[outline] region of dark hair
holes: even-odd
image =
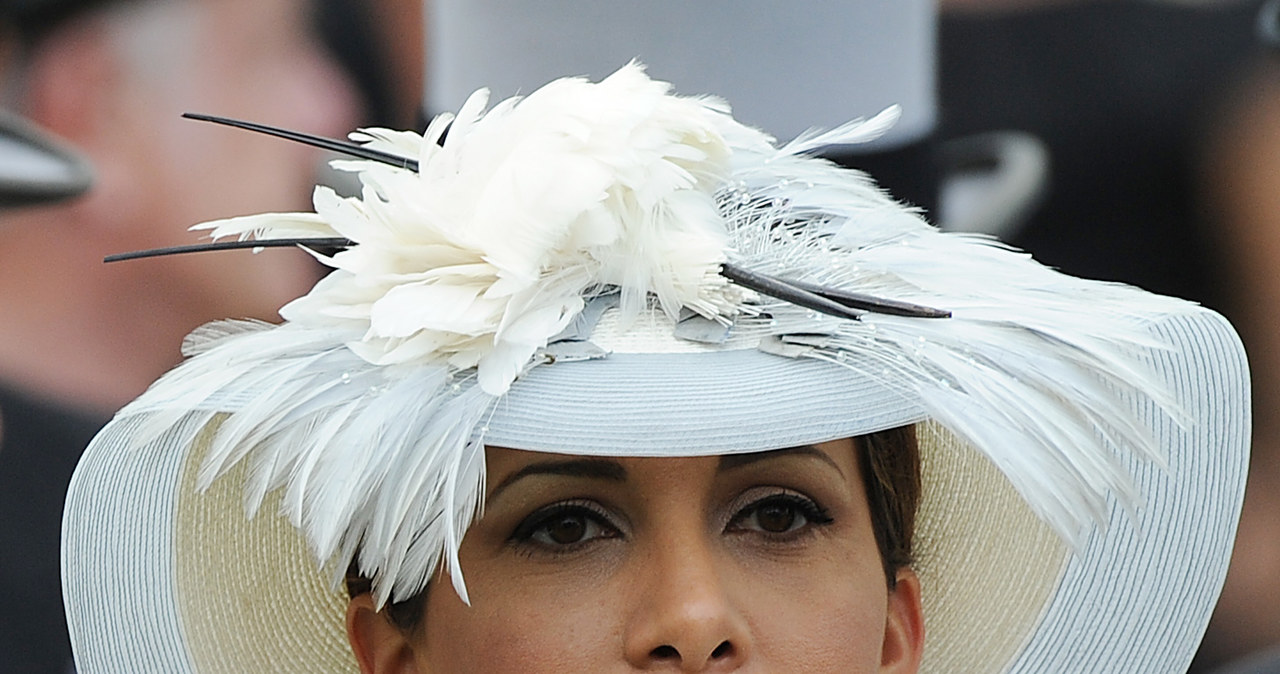
[[[894,589],[898,570],[912,565],[915,518],[921,496],[920,455],[914,426],[904,426],[859,437],[861,446],[858,457],[875,537],[889,588]]]
[[[895,588],[898,570],[910,565],[913,560],[912,542],[916,514],[921,494],[920,461],[919,450],[914,426],[904,426],[857,437],[858,458],[875,538],[889,589]],[[426,595],[431,590],[429,586],[421,592],[403,601],[390,603],[383,609],[393,624],[406,633],[416,632],[424,613]],[[346,575],[346,587],[351,598],[371,591],[372,581],[360,574],[354,560]]]
[[[407,599],[397,602],[389,602],[382,610],[394,625],[403,632],[411,634],[415,632],[421,621],[425,608],[425,602],[427,595],[431,588],[431,583],[422,591]],[[353,598],[363,594],[372,593],[372,580],[359,572],[357,560],[353,560],[345,575],[345,584],[349,597]]]

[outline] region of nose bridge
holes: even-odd
[[[743,663],[750,649],[748,623],[734,600],[731,560],[727,559],[716,546],[714,538],[701,527],[687,525],[673,531],[669,528],[654,541],[648,554],[640,557],[644,581],[638,589],[640,599],[630,621],[627,638],[627,657],[633,664],[644,669],[665,668],[691,672],[731,670]]]

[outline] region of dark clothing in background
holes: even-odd
[[[0,383],[0,597],[0,673],[63,674],[72,670],[72,660],[61,594],[59,557],[61,521],[65,494],[72,472],[85,446],[107,420],[32,398]]]
[[[1011,243],[1032,253],[1039,261],[1077,276],[1125,281],[1155,292],[1185,297],[1227,313],[1230,266],[1217,245],[1212,214],[1204,206],[1200,185],[1205,141],[1229,95],[1263,51],[1254,32],[1260,0],[1191,7],[1131,0],[1081,3],[994,15],[944,15],[939,28],[940,139],[999,129],[1030,131],[1047,144],[1051,157],[1048,195]],[[1190,671],[1203,671],[1228,654],[1216,652],[1210,633]]]
[[[1027,130],[1047,143],[1051,152],[1050,192],[1027,226],[1010,242],[1033,253],[1042,262],[1077,276],[1127,281],[1152,291],[1194,299],[1220,309],[1220,261],[1215,259],[1211,233],[1197,204],[1197,144],[1219,101],[1245,63],[1260,52],[1253,29],[1259,1],[1198,8],[1143,2],[1084,3],[996,15],[944,15],[939,28],[941,139],[998,129]]]

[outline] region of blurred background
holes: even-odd
[[[495,85],[497,97],[528,90],[562,74],[604,75],[636,56],[683,92],[724,94],[740,115],[785,139],[811,124],[830,125],[901,102],[904,122],[876,145],[833,149],[832,158],[867,170],[946,229],[993,233],[1071,274],[1122,281],[1201,302],[1230,316],[1245,338],[1255,375],[1255,442],[1251,478],[1232,571],[1193,671],[1279,671],[1280,617],[1280,448],[1276,448],[1280,378],[1280,276],[1272,271],[1280,257],[1280,49],[1267,46],[1263,0],[809,0],[784,4],[763,0],[652,1],[621,4],[559,0],[363,0],[0,0],[0,107],[67,173],[54,180],[27,162],[6,178],[4,164],[24,151],[0,143],[0,580],[0,672],[71,672],[58,583],[58,533],[63,493],[80,451],[109,415],[179,360],[182,336],[207,320],[231,316],[276,320],[276,308],[307,289],[322,271],[304,254],[286,250],[191,255],[103,265],[106,254],[196,241],[185,227],[216,217],[307,208],[313,182],[333,180],[320,153],[285,142],[179,118],[186,111],[241,118],[337,138],[359,125],[421,128],[427,115],[456,108],[476,86]]]
[[[276,308],[306,291],[322,272],[310,257],[296,250],[181,256],[107,265],[103,255],[196,241],[185,228],[200,221],[255,212],[306,209],[325,158],[310,148],[180,118],[187,110],[247,119],[339,138],[358,125],[417,126],[422,86],[422,9],[420,1],[308,0],[0,0],[0,106],[90,165],[93,183],[77,197],[6,201],[0,213],[0,597],[0,672],[67,672],[73,669],[61,602],[58,558],[62,497],[81,450],[111,414],[179,360],[183,335],[209,320],[236,316],[278,321]]]
[[[1280,80],[1280,53],[1259,38],[1261,2],[1174,2],[1035,0],[943,0],[939,32],[940,137],[947,140],[995,129],[1025,130],[1044,144],[1048,168],[1045,188],[1023,221],[1001,237],[1032,252],[1040,261],[1076,275],[1129,282],[1150,290],[1196,300],[1227,315],[1242,333],[1254,375],[1254,448],[1245,505],[1227,584],[1192,671],[1221,671],[1280,672],[1280,655],[1266,652],[1280,643],[1280,458],[1275,412],[1280,401],[1279,322],[1266,307],[1280,284]]]

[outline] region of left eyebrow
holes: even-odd
[[[723,472],[747,466],[762,461],[791,455],[810,456],[821,460],[828,464],[844,476],[844,471],[829,455],[812,445],[803,445],[795,447],[760,452],[721,455],[716,472]]]

